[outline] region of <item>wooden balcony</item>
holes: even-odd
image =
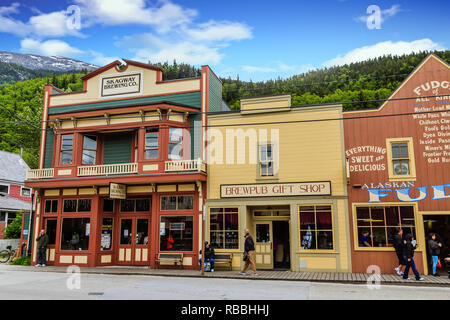
[[[53,178],[54,176],[54,170],[53,168],[50,168],[46,169],[27,169],[26,176],[26,180],[33,180],[44,179]]]
[[[206,172],[206,166],[204,162],[200,159],[195,159],[197,160],[178,160],[166,161],[165,164],[165,172],[185,172],[189,171]]]
[[[103,165],[81,166],[77,167],[77,176],[98,176],[105,175],[103,176],[115,175],[134,174],[138,172],[138,167],[137,163],[129,163],[125,164],[121,164]]]

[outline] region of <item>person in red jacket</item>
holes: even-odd
[[[169,250],[173,248],[174,240],[175,239],[173,239],[171,234],[170,233],[167,239],[166,248],[168,250]]]

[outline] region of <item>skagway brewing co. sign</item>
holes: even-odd
[[[138,72],[134,72],[132,73],[128,73],[109,75],[102,76],[100,80],[100,97],[104,97],[121,96],[120,97],[137,95],[142,93],[142,73]]]
[[[229,185],[221,185],[221,198],[230,198],[253,197],[268,197],[303,196],[315,196],[319,195],[323,196],[327,196],[331,195],[331,184],[328,180],[324,182],[306,182],[284,183],[253,184]]]

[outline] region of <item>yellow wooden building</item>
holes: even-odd
[[[207,191],[205,237],[218,252],[233,253],[232,265],[235,271],[243,266],[244,230],[249,229],[256,246],[256,264],[258,269],[289,269],[293,271],[322,271],[351,272],[351,264],[347,196],[346,168],[341,105],[291,106],[290,94],[255,98],[241,99],[241,111],[231,111],[208,115],[207,143]]]

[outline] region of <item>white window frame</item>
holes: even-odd
[[[32,192],[32,188],[28,188],[28,187],[21,186],[21,193],[20,191],[21,196],[26,197],[31,197]],[[28,195],[23,195],[23,189],[28,189],[30,191],[30,195],[26,196]]]
[[[10,192],[10,185],[9,184],[1,183],[0,182],[0,186],[6,186],[8,188],[8,192],[5,194],[8,194],[9,196]]]

